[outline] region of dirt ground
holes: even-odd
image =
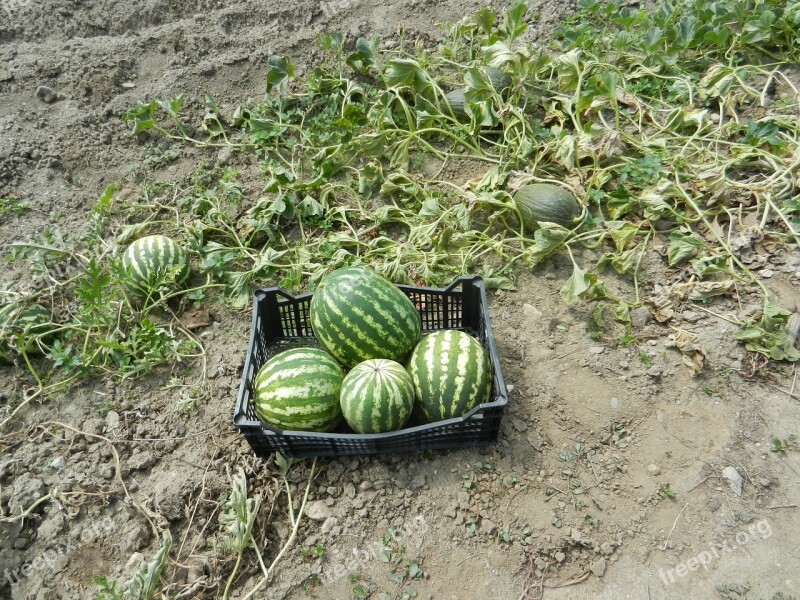
[[[297,546],[279,565],[274,582],[256,598],[401,598],[405,592],[376,550],[390,527],[396,530],[395,557],[417,562],[424,574],[408,581],[419,599],[540,598],[557,599],[745,598],[734,586],[750,586],[747,598],[770,598],[800,590],[800,451],[771,452],[772,438],[800,434],[800,406],[794,366],[776,363],[766,371],[734,339],[735,328],[708,311],[684,311],[680,328],[695,334],[708,359],[703,375],[695,378],[672,343],[680,331],[654,322],[646,308],[634,312],[637,345],[624,346],[587,336],[588,308],[565,306],[558,293],[570,265],[556,259],[520,277],[517,291],[491,293],[490,310],[507,383],[513,387],[498,446],[481,450],[358,459],[321,460]],[[0,246],[43,231],[80,232],[86,225],[86,213],[109,182],[137,183],[145,150],[118,116],[138,101],[183,93],[195,104],[208,90],[223,107],[263,93],[268,56],[280,52],[306,69],[319,57],[312,40],[322,31],[340,31],[351,37],[375,34],[390,42],[402,35],[436,40],[435,22],[457,20],[484,5],[478,1],[360,0],[241,2],[104,2],[0,0],[0,195],[11,193],[32,206],[30,212],[0,221]],[[250,312],[219,309],[201,337],[206,347],[209,385],[193,415],[175,413],[175,392],[165,387],[171,374],[158,372],[124,384],[90,381],[69,394],[29,407],[0,444],[0,514],[11,517],[57,488],[62,496],[40,506],[29,519],[0,523],[0,599],[97,599],[96,575],[123,581],[154,554],[160,543],[137,505],[152,513],[155,527],[170,530],[174,541],[167,577],[177,598],[219,598],[231,566],[219,520],[219,503],[239,465],[251,476],[251,489],[273,499],[277,486],[272,466],[256,460],[230,423],[249,332]],[[769,285],[787,308],[800,309],[800,255],[778,255]],[[531,2],[538,16],[526,36],[544,40],[573,2]],[[284,505],[277,503],[259,533],[268,558],[288,532]],[[0,408],[15,401],[25,379],[15,367],[0,367]],[[185,149],[176,162],[148,176],[176,181],[192,170],[198,153]],[[236,581],[233,597],[245,597],[261,573],[250,555]],[[743,316],[759,310],[744,293],[740,301],[716,301],[714,313]],[[18,263],[8,263],[0,278],[3,289],[23,289],[28,275]],[[643,263],[648,282],[663,277],[661,262],[654,254]],[[128,494],[117,482],[116,455]],[[293,483],[296,492],[303,486],[302,470]],[[729,481],[734,471],[742,489]]]

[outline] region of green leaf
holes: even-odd
[[[691,264],[699,276],[704,277],[715,274],[724,273],[728,271],[727,262],[728,258],[724,255],[704,255],[691,260]]]
[[[380,186],[383,181],[383,173],[379,163],[374,162],[370,162],[360,168],[358,174],[358,190],[360,195],[365,198],[371,197],[376,186]]]
[[[436,217],[442,213],[442,209],[437,199],[435,198],[427,198],[422,204],[422,206],[419,212],[419,216],[423,218],[432,217]]]
[[[519,2],[504,13],[503,20],[498,28],[500,32],[504,34],[508,42],[512,42],[526,31],[528,26],[524,20],[527,10],[527,2]]]
[[[762,320],[763,328],[768,332],[776,332],[784,327],[792,313],[776,304],[771,300],[767,300],[764,307]]]
[[[141,104],[130,109],[122,115],[122,119],[126,121],[133,121],[134,127],[131,135],[134,136],[151,129],[155,126],[154,114],[157,105],[155,101],[151,101],[149,104]]]
[[[169,531],[162,531],[162,544],[158,551],[152,559],[130,580],[123,585],[123,591],[125,598],[129,597],[138,600],[149,600],[157,591],[164,571],[168,562],[169,553],[172,543],[172,538]]]
[[[416,60],[402,58],[393,58],[388,63],[384,75],[384,80],[387,87],[409,87],[419,92],[428,89],[431,84],[428,75]]]
[[[112,183],[107,186],[95,203],[92,209],[92,214],[102,215],[106,215],[112,203],[113,197],[120,186],[116,183]]]
[[[455,222],[462,231],[468,231],[470,228],[470,223],[469,214],[466,205],[462,204],[458,204],[449,209],[449,210],[453,217],[453,222]]]
[[[776,14],[769,10],[761,10],[758,20],[749,20],[745,25],[743,29],[743,37],[746,42],[753,45],[758,44],[762,42],[771,40],[774,32],[773,27],[777,19]]]
[[[294,77],[294,66],[287,57],[279,56],[269,56],[268,63],[269,66],[266,77],[266,88],[268,93],[274,90],[283,90],[288,84],[288,80]]]
[[[648,29],[644,36],[642,41],[645,48],[651,50],[655,48],[663,39],[663,32],[658,26],[653,26]]]
[[[750,326],[740,330],[735,336],[737,340],[744,342],[745,348],[750,351],[762,354],[774,360],[785,360],[790,362],[794,362],[800,360],[800,351],[788,342],[789,341],[784,331],[780,331],[776,333],[771,333],[758,326]]]
[[[317,36],[316,40],[315,40],[320,49],[335,55],[341,54],[345,39],[344,35],[340,32],[336,32],[332,34],[321,34]]]
[[[184,95],[182,93],[176,97],[170,98],[163,100],[157,101],[158,106],[174,119],[178,119],[178,114],[184,102]]]
[[[394,172],[385,180],[380,189],[381,195],[405,199],[421,199],[424,195],[423,188],[407,174],[402,172]]]
[[[310,217],[322,217],[325,213],[325,207],[314,198],[308,195],[298,204],[300,215],[307,218]]]
[[[477,11],[473,17],[473,21],[483,30],[483,33],[488,34],[490,33],[494,24],[496,17],[495,13],[488,8],[484,7]]]
[[[597,277],[593,274],[587,272],[581,269],[577,264],[573,263],[573,272],[571,276],[560,290],[560,297],[568,304],[573,304],[579,300],[597,281]]]
[[[678,45],[683,48],[689,48],[693,43],[695,38],[698,19],[692,15],[684,14],[675,26],[675,40]]]
[[[696,254],[699,249],[705,246],[704,240],[697,234],[686,228],[670,232],[668,252],[668,261],[670,266],[679,266],[683,264]]]
[[[483,70],[476,67],[474,67],[467,70],[464,77],[466,89],[465,97],[472,100],[486,99],[490,97],[494,90],[488,78]]]
[[[221,114],[214,98],[209,92],[204,95],[204,102],[208,108],[208,112],[204,116],[201,129],[213,137],[224,134],[225,130]]]
[[[355,44],[355,51],[347,56],[345,63],[360,74],[365,75],[376,65],[379,50],[380,38],[376,36],[368,38],[359,37]]]

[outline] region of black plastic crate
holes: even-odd
[[[233,418],[234,424],[246,438],[257,456],[268,458],[275,450],[287,457],[344,456],[415,452],[445,449],[485,446],[497,443],[502,415],[508,403],[508,395],[489,318],[485,288],[481,277],[461,277],[445,290],[401,285],[397,287],[413,301],[420,314],[423,334],[442,329],[459,329],[472,335],[480,341],[488,353],[493,376],[491,401],[477,406],[463,417],[427,424],[413,424],[399,431],[374,434],[355,434],[344,422],[334,432],[324,433],[279,430],[258,421],[251,403],[255,377],[260,367],[272,356],[289,348],[317,345],[310,325],[309,310],[312,293],[295,297],[278,288],[258,289],[255,295],[249,347]]]

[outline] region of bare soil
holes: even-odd
[[[302,524],[298,544],[280,564],[274,581],[258,598],[327,599],[402,597],[402,588],[376,550],[390,527],[398,533],[394,556],[419,562],[425,576],[408,581],[421,599],[717,598],[719,586],[750,585],[749,599],[800,590],[800,451],[771,452],[771,439],[800,433],[800,404],[793,365],[763,365],[734,341],[735,328],[709,311],[685,310],[679,328],[695,334],[708,359],[702,375],[695,377],[673,344],[679,330],[656,323],[645,308],[635,313],[635,345],[587,336],[588,308],[566,306],[557,295],[570,265],[554,259],[531,273],[520,273],[517,291],[492,293],[490,311],[507,381],[513,388],[499,444],[492,448],[425,455],[322,460],[311,493],[313,517]],[[361,0],[241,2],[101,2],[0,0],[0,195],[13,194],[33,209],[0,222],[0,245],[27,239],[40,231],[81,232],[89,209],[109,182],[132,188],[146,176],[179,182],[205,156],[188,148],[165,170],[141,168],[146,144],[133,138],[119,116],[136,102],[184,93],[195,108],[208,90],[224,108],[263,93],[268,56],[280,52],[307,69],[320,57],[312,41],[322,31],[430,41],[437,39],[436,22],[457,20],[482,6],[478,1]],[[219,598],[232,565],[218,509],[238,466],[249,474],[251,491],[267,498],[257,533],[266,558],[273,558],[289,530],[283,499],[270,506],[279,489],[274,465],[257,460],[229,422],[249,334],[249,312],[217,308],[201,336],[207,350],[208,389],[191,416],[175,412],[176,393],[165,385],[174,374],[161,371],[122,385],[97,380],[28,408],[0,441],[0,550],[0,599],[96,599],[95,575],[123,581],[158,549],[156,530],[169,529],[175,541],[166,579],[175,598]],[[799,256],[770,257],[776,274],[766,282],[789,309],[800,304]],[[527,36],[544,41],[573,2],[532,2],[537,15]],[[21,369],[0,366],[0,408],[17,402],[27,382]],[[248,553],[232,597],[243,597],[257,583],[261,570]],[[744,316],[759,309],[746,296],[713,304],[714,313]],[[29,275],[19,263],[9,263],[0,277],[3,289],[24,290]],[[644,264],[649,285],[672,278],[653,249]],[[28,519],[7,522],[38,499],[58,490],[61,496],[38,507]],[[733,469],[743,478],[739,495],[724,475]],[[293,477],[295,496],[303,486],[308,462]]]

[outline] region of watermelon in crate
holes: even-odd
[[[440,421],[465,415],[475,406],[488,400],[491,389],[491,371],[488,357],[480,342],[468,334],[457,330],[443,330],[432,333],[424,338],[414,350],[408,362],[408,370],[414,386],[416,401],[416,409],[422,421],[427,422]]]
[[[410,354],[420,338],[420,317],[410,299],[384,277],[365,267],[355,266],[341,268],[327,275],[320,283],[310,303],[311,326],[319,343],[343,364],[351,368],[364,360],[379,358],[402,361]]]
[[[384,359],[370,359],[356,365],[345,377],[342,385],[340,401],[344,418],[351,428],[358,433],[379,433],[401,429],[411,414],[415,397],[412,379],[404,366],[395,361]]]
[[[344,374],[336,360],[324,351],[316,348],[296,348],[279,353],[264,364],[259,370],[255,380],[255,413],[262,421],[280,429],[308,431],[330,431],[343,419],[339,400]]]

